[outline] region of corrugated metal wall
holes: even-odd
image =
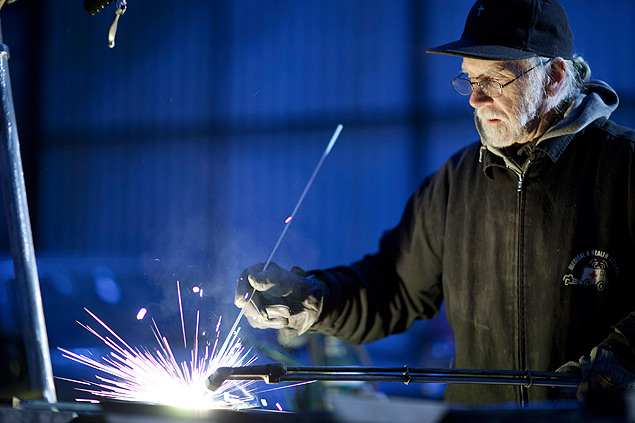
[[[447,81],[458,70],[459,58],[424,57],[424,47],[459,35],[470,1],[439,2],[395,1],[241,1],[225,2],[191,1],[174,8],[133,1],[121,21],[116,49],[105,49],[105,33],[112,17],[110,9],[92,18],[79,8],[60,7],[56,1],[43,2],[42,61],[39,126],[40,136],[38,201],[45,205],[46,213],[37,213],[38,243],[43,251],[140,254],[151,250],[156,233],[182,232],[179,222],[195,219],[200,233],[222,232],[232,242],[234,230],[263,228],[257,248],[267,249],[282,216],[288,213],[337,123],[346,127],[325,173],[341,173],[336,180],[322,174],[311,198],[320,199],[320,208],[303,211],[306,226],[298,224],[293,230],[315,241],[318,251],[335,251],[307,265],[328,265],[347,260],[374,247],[378,232],[395,223],[406,198],[420,179],[455,150],[476,138],[465,99],[455,95]],[[620,19],[613,25],[600,26],[587,41],[588,31],[576,31],[576,42],[583,54],[592,53],[594,70],[628,95],[633,92],[628,71],[632,66],[632,55],[613,53],[602,42],[616,36],[625,53],[633,42],[632,30],[626,23],[634,6],[625,1],[619,4],[628,13],[618,13],[603,5],[607,16]],[[333,242],[321,243],[325,229],[307,222],[318,221],[343,232],[352,226],[359,236],[339,248]],[[570,10],[572,23],[588,21],[589,8],[577,5]],[[354,208],[350,196],[381,199],[381,205]],[[608,66],[617,54],[625,66]],[[215,240],[210,236],[202,246],[214,249]],[[327,223],[319,216],[338,216]],[[622,95],[627,106],[633,101]],[[340,213],[350,207],[353,213]]]
[[[410,2],[270,1],[190,2],[179,7],[179,14],[167,8],[144,9],[132,3],[121,21],[116,49],[104,49],[106,18],[84,16],[82,10],[62,10],[53,1],[47,4],[45,63],[60,71],[42,73],[42,148],[40,172],[40,199],[49,209],[38,217],[40,249],[73,252],[145,254],[154,250],[153,239],[163,232],[166,242],[176,232],[181,242],[208,234],[202,245],[212,255],[243,233],[252,238],[249,246],[236,246],[231,251],[259,249],[260,255],[246,250],[243,255],[260,258],[275,240],[285,214],[289,214],[337,123],[343,123],[346,129],[291,233],[315,245],[315,258],[289,257],[308,266],[335,264],[350,260],[375,247],[380,232],[396,222],[404,202],[424,170],[412,171],[414,144],[419,142],[409,111],[413,105],[411,57],[421,54],[421,46],[411,39]],[[192,220],[192,234],[183,234],[182,224]],[[341,246],[339,233],[349,233]]]

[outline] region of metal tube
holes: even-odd
[[[581,382],[578,377],[565,373],[534,371],[462,369],[439,369],[400,367],[354,367],[286,366],[282,363],[268,363],[270,364],[238,367],[221,367],[207,379],[207,386],[211,391],[218,389],[225,380],[261,380],[267,383],[311,381],[362,381],[385,382],[422,383],[428,382],[443,383],[496,384],[529,386],[576,387]]]
[[[383,373],[345,373],[341,374],[331,373],[290,373],[279,377],[279,382],[294,382],[314,380],[319,381],[357,381],[380,382],[425,383],[448,383],[481,384],[513,385],[528,386],[571,387],[577,386],[580,380],[566,377],[537,375],[532,372],[530,378],[528,373],[522,372],[512,377],[505,375],[488,374],[479,376],[471,374],[464,375],[458,374],[449,374],[435,371],[428,374],[410,374],[410,375]],[[230,377],[230,379],[242,379],[239,377]]]
[[[24,340],[32,389],[42,393],[43,398],[50,403],[57,403],[50,355],[33,243],[19,143],[8,65],[8,47],[3,44],[1,26],[0,27],[0,101],[1,105],[0,116],[0,176],[15,274],[21,313]]]

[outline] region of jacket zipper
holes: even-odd
[[[518,320],[518,370],[526,369],[524,357],[525,348],[524,313],[524,290],[523,269],[524,265],[523,250],[522,246],[524,237],[523,229],[524,225],[523,220],[524,219],[523,206],[524,197],[522,187],[524,172],[518,175],[519,181],[517,186],[518,208],[518,243],[517,252],[518,256],[517,261],[517,290],[518,302],[517,306]],[[521,407],[525,407],[525,402],[527,398],[527,391],[525,387],[519,386],[520,399],[521,403]]]
[[[517,191],[519,194],[522,190],[522,188],[524,177],[524,173],[522,172],[517,175],[518,176]]]
[[[521,169],[520,165],[515,172],[518,178],[517,188],[518,220],[517,271],[517,310],[518,340],[518,369],[523,370],[527,368],[525,357],[525,325],[524,302],[524,281],[523,277],[524,259],[522,246],[524,241],[524,203],[525,197],[523,192],[525,176],[532,160],[528,159]],[[524,407],[528,399],[528,393],[527,388],[523,386],[519,386],[520,407]]]

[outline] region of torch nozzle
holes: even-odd
[[[261,380],[268,384],[280,382],[280,377],[287,373],[287,366],[283,363],[276,362],[267,364],[238,367],[220,367],[206,379],[206,387],[211,391],[217,391],[226,380]]]
[[[215,391],[219,389],[222,384],[226,381],[231,373],[232,368],[227,367],[223,367],[218,369],[207,378],[205,383],[208,390]]]

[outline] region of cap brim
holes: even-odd
[[[498,45],[488,45],[478,42],[467,40],[460,40],[426,50],[426,53],[441,54],[487,60],[518,60],[525,59],[537,56],[536,53]]]

